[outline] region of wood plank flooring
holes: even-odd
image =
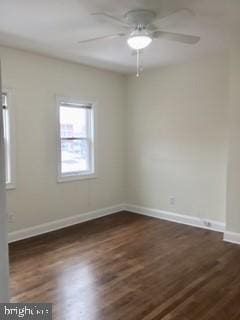
[[[10,245],[11,284],[12,296],[12,302],[53,302],[54,319],[59,320],[184,320],[240,320],[240,246],[230,244],[222,242],[222,234],[129,213],[124,212],[96,220]]]

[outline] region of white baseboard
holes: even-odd
[[[122,203],[118,205],[114,206],[96,210],[90,212],[79,214],[74,216],[61,219],[47,223],[31,227],[9,233],[8,237],[9,243],[10,243],[28,238],[46,233],[64,228],[70,226],[77,224],[95,219],[102,217],[119,212],[125,209],[125,207]]]
[[[224,241],[236,244],[240,244],[240,233],[236,233],[228,231],[225,231],[224,234]]]
[[[224,232],[225,228],[225,224],[221,222],[207,219],[203,219],[196,217],[185,215],[170,212],[156,209],[152,209],[144,207],[133,205],[128,204],[124,206],[126,210],[131,212],[140,214],[161,219],[192,226],[211,230],[220,232]],[[209,223],[209,225],[206,224]]]
[[[70,226],[102,217],[112,214],[120,212],[125,210],[131,212],[161,219],[192,226],[216,231],[220,232],[224,232],[225,229],[225,224],[221,222],[204,219],[199,218],[191,216],[174,213],[156,209],[152,209],[129,204],[121,204],[114,206],[96,210],[66,218],[35,226],[8,233],[9,243],[10,243],[46,233],[64,228]],[[238,243],[240,244],[240,234],[229,232],[225,232],[224,235],[224,240],[229,242]],[[209,226],[205,224],[207,222],[211,224]]]

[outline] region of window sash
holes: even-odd
[[[7,94],[2,92],[2,102],[3,112],[2,110],[3,118],[3,127],[4,141],[5,161],[5,181],[8,186],[11,182],[11,152],[10,141],[11,137],[10,132],[10,118],[8,106],[8,98]]]
[[[92,173],[92,154],[91,150],[92,142],[90,138],[61,138],[61,175],[64,177],[79,175],[84,174]],[[85,170],[79,170],[63,172],[62,169],[63,164],[64,162],[62,160],[62,141],[85,141],[87,146],[87,167],[89,167]]]
[[[95,176],[95,162],[94,157],[95,159],[94,144],[94,113],[93,115],[94,109],[93,104],[79,103],[73,102],[71,101],[69,102],[57,99],[58,103],[59,125],[59,153],[58,178],[59,182],[67,181],[70,180],[87,179]],[[86,148],[87,170],[78,170],[66,172],[63,171],[63,163],[62,159],[63,155],[63,147],[62,142],[66,141],[86,141]],[[76,136],[70,136],[68,137],[64,136],[64,131],[61,131],[61,121],[60,123],[61,115],[61,107],[77,108],[81,108],[86,109],[86,135]]]
[[[9,121],[10,121],[9,117],[9,113],[6,107],[4,110],[3,108],[3,127],[4,139],[5,157],[5,176],[6,184],[10,184],[11,182],[11,157],[10,138],[10,126]]]
[[[68,141],[75,140],[86,140],[90,138],[87,137],[62,137],[59,139],[64,140],[70,140]]]
[[[7,94],[3,92],[2,93],[2,104],[3,110],[7,109]]]
[[[86,130],[85,134],[82,134],[78,136],[73,136],[70,138],[87,138],[91,137],[92,131],[92,112],[93,108],[84,104],[84,105],[79,104],[67,103],[60,103],[59,110],[59,114],[61,117],[61,108],[67,108],[71,109],[73,108],[80,109],[78,108],[85,109],[86,111]],[[65,138],[62,134],[61,126],[61,122],[60,125],[60,137],[61,139]]]
[[[7,189],[16,189],[16,173],[15,144],[15,130],[14,111],[12,103],[13,101],[13,97],[14,91],[11,89],[3,88],[2,93],[2,104],[3,112],[2,110],[3,120],[3,132],[4,136],[5,158],[5,180]]]

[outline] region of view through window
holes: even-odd
[[[5,161],[6,179],[6,183],[9,184],[11,183],[11,157],[10,138],[10,118],[8,106],[8,98],[7,93],[2,93],[2,97],[3,117],[3,128],[4,134],[5,154]]]

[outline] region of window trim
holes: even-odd
[[[97,178],[97,169],[96,162],[97,164],[96,147],[96,104],[97,104],[96,100],[88,99],[75,98],[63,96],[56,96],[57,126],[56,134],[57,138],[57,183],[76,181],[84,180],[93,179]],[[92,110],[91,117],[92,127],[91,125],[92,134],[91,132],[92,139],[91,148],[91,152],[90,157],[91,155],[92,170],[88,172],[80,173],[75,173],[67,175],[62,175],[61,168],[61,148],[60,125],[60,103],[65,102],[68,104],[82,104],[91,105]]]
[[[10,144],[10,173],[11,181],[8,183],[6,183],[6,188],[7,190],[11,190],[16,189],[16,150],[15,145],[16,147],[15,136],[15,118],[14,97],[14,90],[10,88],[4,87],[2,89],[2,93],[6,93],[7,95],[7,101],[8,103],[7,108],[9,112],[9,120]]]

